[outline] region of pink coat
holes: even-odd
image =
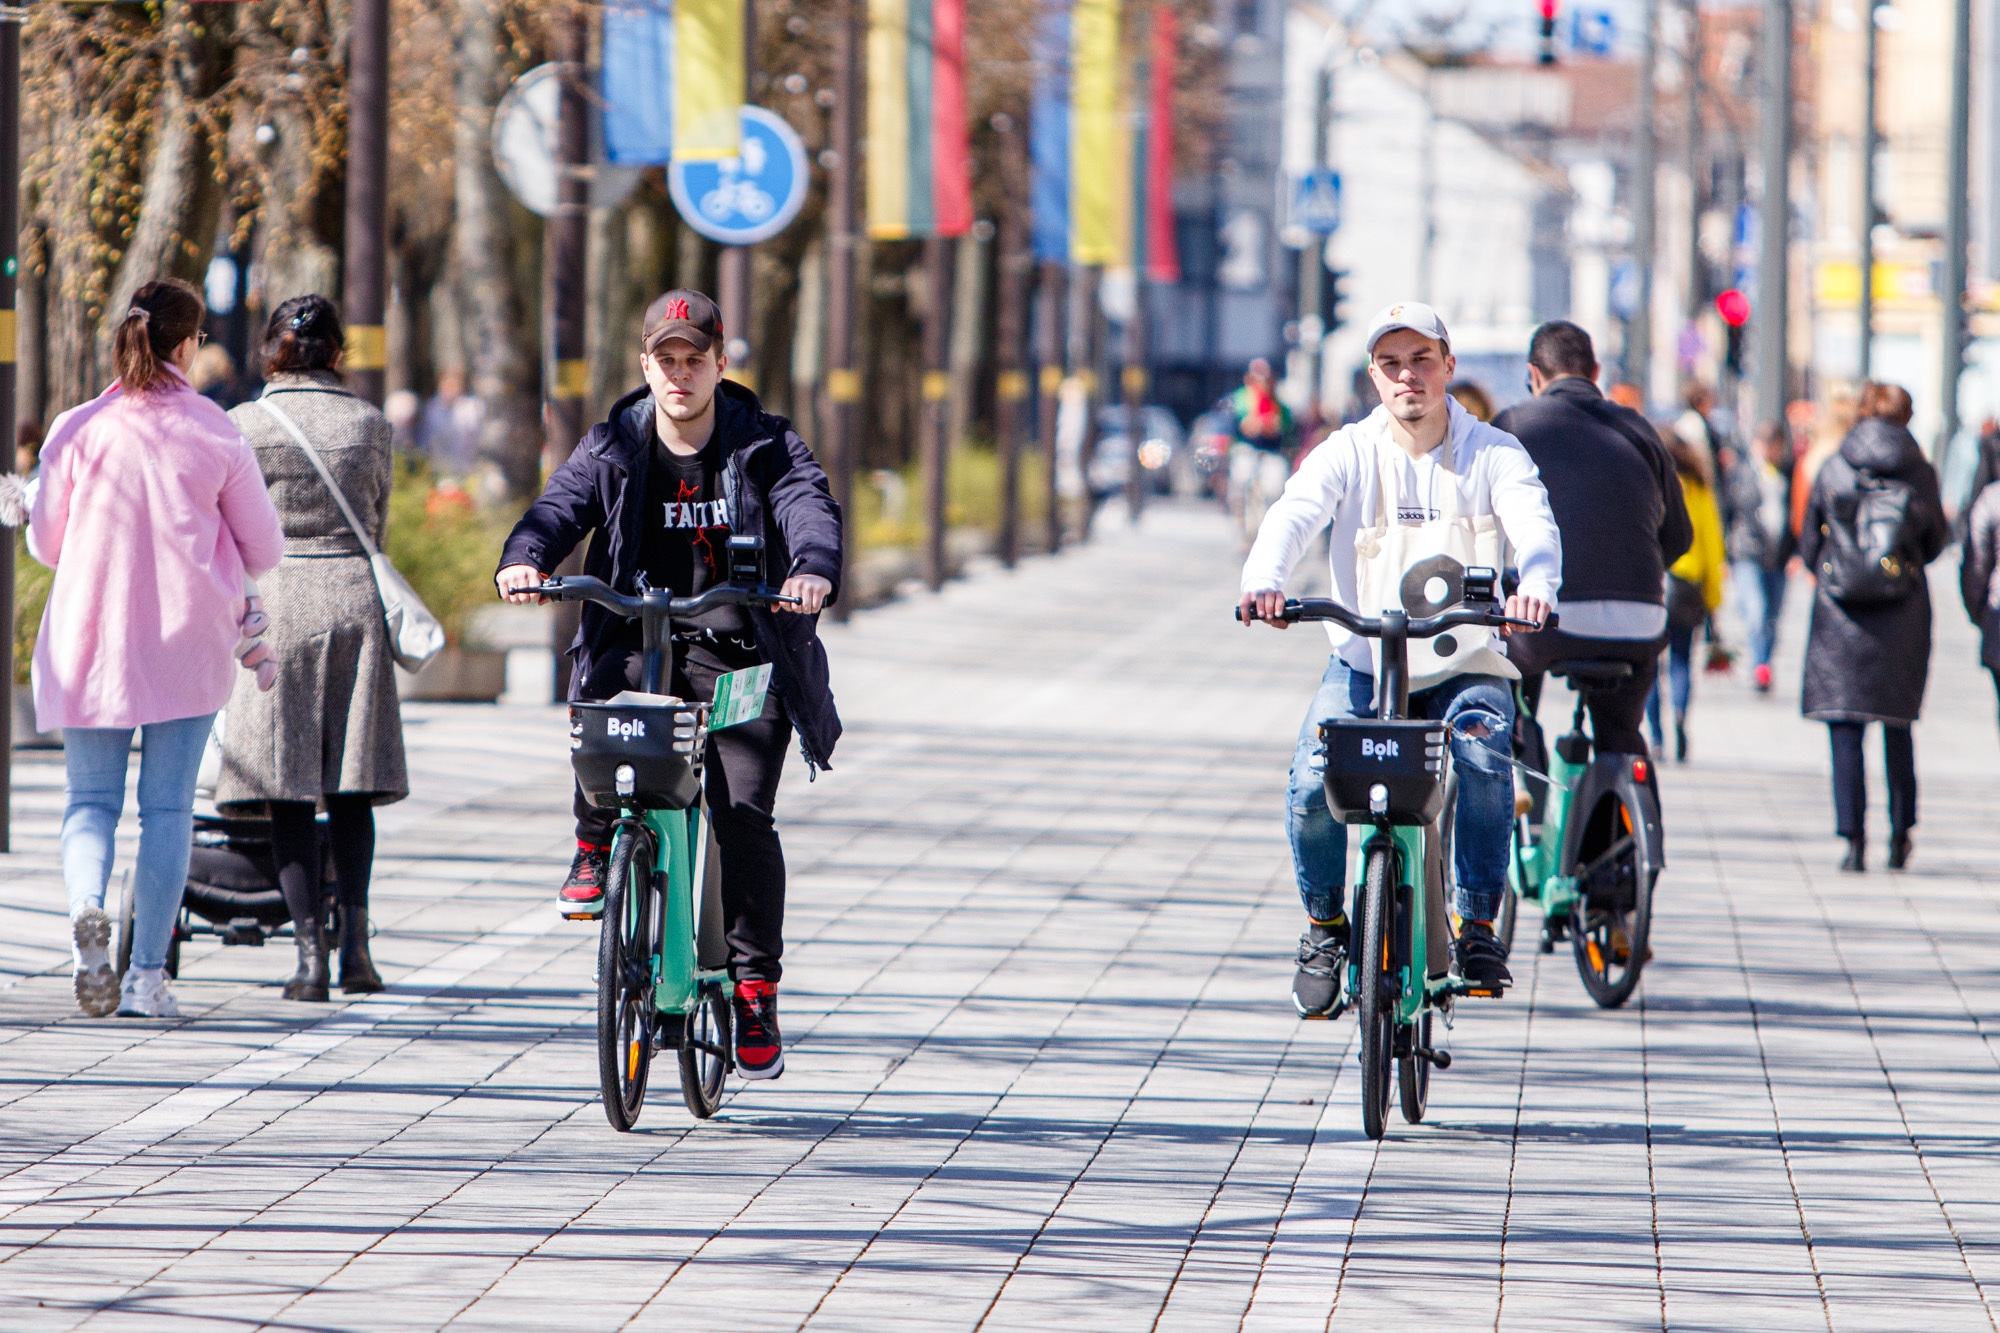
[[[144,395],[124,395],[117,386],[56,418],[41,455],[40,483],[30,518],[31,551],[55,572],[35,651],[32,675],[38,727],[130,727],[207,714],[226,705],[232,690],[245,580],[275,567],[283,556],[283,532],[253,452],[221,408],[177,378],[175,385]]]

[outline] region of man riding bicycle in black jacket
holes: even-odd
[[[707,802],[720,856],[724,932],[735,991],[736,1062],[745,1078],[775,1078],[784,1067],[774,992],[781,973],[785,864],[773,817],[776,790],[794,729],[808,767],[825,769],[840,732],[815,614],[835,596],[841,565],[841,516],[822,469],[787,419],[765,412],[750,389],[720,378],[725,362],[720,311],[700,292],[677,289],[655,300],[644,318],[640,364],[646,385],[622,397],[585,437],[511,532],[495,582],[508,601],[525,602],[587,534],[593,534],[582,571],[629,595],[644,575],[647,587],[687,597],[727,579],[730,536],[755,534],[765,541],[766,565],[799,603],[793,611],[729,607],[675,625],[671,692],[682,698],[711,702],[718,677],[767,662],[772,688],[760,719],[709,734],[705,764]],[[640,626],[589,603],[571,652],[570,699],[605,700],[640,683]],[[567,914],[601,911],[613,816],[576,792],[577,851],[558,901]]]
[[[1559,628],[1509,637],[1507,656],[1523,673],[1522,694],[1532,717],[1548,666],[1563,659],[1617,659],[1632,663],[1632,676],[1589,693],[1592,734],[1603,752],[1647,754],[1639,725],[1666,640],[1667,618],[1664,597],[1666,569],[1692,545],[1693,532],[1672,458],[1643,415],[1606,400],[1595,384],[1598,367],[1589,335],[1574,323],[1553,320],[1534,331],[1529,350],[1529,384],[1536,396],[1499,414],[1493,425],[1517,438],[1534,459],[1561,537],[1563,602]]]

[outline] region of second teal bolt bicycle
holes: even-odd
[[[719,864],[703,798],[703,764],[712,706],[665,695],[672,621],[725,605],[783,605],[797,601],[763,586],[761,540],[741,536],[730,540],[731,581],[682,599],[658,590],[623,596],[592,576],[553,578],[535,590],[553,601],[591,601],[642,625],[642,687],[606,702],[571,704],[572,765],[586,800],[617,811],[601,909],[571,914],[574,920],[600,918],[597,1042],[600,1081],[607,1118],[621,1132],[634,1128],[643,1104],[654,1050],[676,1050],[684,1102],[696,1118],[710,1118],[719,1107],[725,1075],[734,1067],[731,1010],[734,988],[727,972],[720,911]]]

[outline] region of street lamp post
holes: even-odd
[[[1858,378],[1868,380],[1872,372],[1875,256],[1873,234],[1876,221],[1876,160],[1879,151],[1878,80],[1879,58],[1879,26],[1876,20],[1876,0],[1865,0],[1864,118],[1858,265],[1859,275],[1859,339]]]
[[[1656,86],[1658,16],[1656,0],[1647,0],[1643,10],[1645,26],[1642,61],[1638,75],[1637,149],[1634,170],[1634,245],[1638,276],[1638,298],[1626,329],[1624,356],[1626,376],[1639,389],[1642,400],[1651,403],[1652,308],[1656,243],[1657,107]]]
[[[1760,215],[1760,251],[1757,300],[1755,312],[1756,408],[1759,419],[1784,423],[1787,386],[1787,344],[1789,300],[1789,175],[1792,105],[1792,0],[1764,0],[1764,51],[1760,113],[1762,138],[1763,188]]]
[[[845,621],[852,611],[853,594],[848,581],[855,544],[853,490],[858,467],[856,419],[860,397],[860,375],[855,363],[855,292],[858,245],[859,135],[861,91],[860,65],[864,40],[862,6],[852,3],[838,22],[835,55],[835,82],[830,131],[834,158],[828,184],[828,266],[827,371],[824,392],[824,431],[828,443],[832,490],[845,520],[842,560],[842,594],[832,608],[836,619]]]
[[[18,270],[19,198],[20,32],[27,13],[24,6],[0,6],[0,417],[11,437],[16,421],[16,293]],[[13,689],[14,541],[0,541],[0,625],[5,625],[4,680],[7,690]],[[11,851],[12,700],[0,712],[0,804],[0,854]],[[0,453],[0,473],[13,472],[12,438]]]
[[[1971,13],[1970,0],[1955,0],[1954,9],[1950,103],[1946,233],[1940,306],[1942,318],[1940,397],[1941,426],[1934,457],[1941,463],[1959,428],[1958,394],[1965,353],[1968,232]]]
[[[349,46],[347,175],[345,187],[343,305],[347,331],[347,347],[342,368],[356,394],[380,406],[385,392],[386,344],[384,321],[386,290],[389,0],[353,0]]]

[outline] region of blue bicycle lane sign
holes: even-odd
[[[672,161],[668,173],[670,196],[681,217],[702,236],[726,245],[749,245],[777,234],[799,214],[810,184],[804,145],[796,131],[781,117],[762,107],[747,104],[740,108],[741,144],[739,156],[733,159]]]

